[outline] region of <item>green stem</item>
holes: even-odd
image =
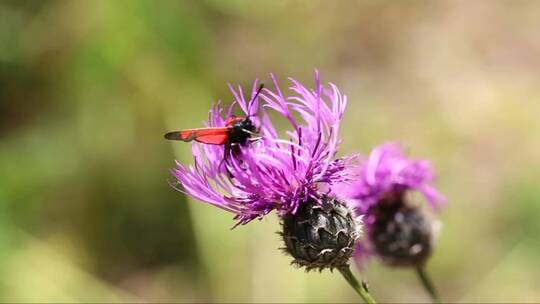
[[[349,266],[345,266],[338,269],[340,270],[340,271],[343,276],[351,286],[362,298],[365,303],[372,304],[376,304],[376,302],[371,296],[366,288],[364,284],[360,284],[354,275],[351,271]]]
[[[440,299],[437,291],[434,286],[434,285],[428,276],[423,266],[417,266],[416,269],[417,274],[424,288],[430,296],[433,302],[436,303],[442,303]]]

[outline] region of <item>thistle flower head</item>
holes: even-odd
[[[361,262],[371,256],[376,255],[388,264],[395,266],[403,266],[418,265],[424,263],[431,253],[437,224],[419,206],[411,203],[406,194],[413,191],[421,193],[434,210],[438,210],[444,199],[432,185],[434,178],[433,171],[429,162],[425,160],[415,160],[407,158],[397,144],[388,143],[375,148],[358,168],[358,180],[348,185],[340,187],[340,196],[346,199],[354,206],[357,213],[364,215],[366,234],[357,244],[356,254]]]
[[[432,167],[429,161],[412,159],[408,158],[402,151],[401,147],[395,143],[386,143],[375,148],[358,168],[358,179],[349,185],[344,186],[340,186],[340,195],[351,201],[360,214],[364,214],[373,206],[379,203],[386,198],[400,196],[404,194],[408,191],[416,191],[422,194],[433,209],[437,210],[445,200],[439,193],[432,184],[434,180],[434,175]]]
[[[332,83],[324,87],[320,82],[319,74],[316,72],[314,89],[309,89],[294,79],[290,79],[291,85],[287,95],[280,87],[275,77],[271,75],[274,89],[264,89],[259,98],[250,105],[250,99],[245,98],[241,88],[232,89],[235,101],[226,114],[219,102],[210,112],[208,127],[225,127],[227,118],[231,116],[235,107],[240,107],[244,114],[253,119],[261,138],[237,149],[237,153],[227,153],[224,146],[193,143],[192,149],[195,164],[186,166],[178,162],[172,172],[180,184],[178,189],[197,199],[233,213],[239,224],[245,224],[256,218],[261,218],[275,209],[281,217],[290,214],[295,214],[302,205],[314,201],[320,203],[322,197],[331,193],[331,185],[350,180],[348,165],[352,158],[335,158],[340,143],[339,134],[340,123],[346,106],[346,99]],[[271,111],[286,118],[289,128],[284,139],[280,137],[270,118]],[[253,86],[251,97],[255,95],[257,84]],[[262,108],[258,103],[262,100]]]

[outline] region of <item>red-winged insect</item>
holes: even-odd
[[[232,116],[227,119],[224,127],[211,127],[168,132],[163,136],[169,140],[177,140],[187,142],[195,141],[206,144],[219,145],[225,145],[225,156],[228,155],[231,148],[246,145],[249,140],[253,139],[252,136],[256,135],[257,131],[255,126],[250,118],[248,113],[248,117],[240,116]],[[252,104],[256,99],[265,85],[261,84],[249,104],[248,109],[250,109]]]

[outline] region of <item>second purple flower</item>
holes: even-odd
[[[417,160],[408,158],[402,151],[399,145],[392,143],[388,143],[376,147],[357,169],[358,177],[356,181],[340,188],[340,196],[348,201],[356,210],[357,214],[364,215],[364,220],[366,227],[366,235],[358,241],[356,253],[358,260],[361,264],[369,257],[374,255],[382,259],[386,263],[393,266],[423,266],[433,249],[433,243],[436,236],[437,224],[418,204],[413,203],[410,197],[411,192],[417,192],[421,193],[433,209],[437,210],[445,200],[439,193],[432,184],[434,177],[433,170],[430,163],[426,160]]]

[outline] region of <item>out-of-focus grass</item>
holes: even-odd
[[[351,101],[342,126],[343,153],[367,152],[375,145],[388,140],[400,140],[412,156],[430,158],[437,169],[440,189],[450,200],[442,214],[443,230],[429,269],[444,298],[451,301],[538,301],[539,248],[536,236],[539,200],[540,142],[536,130],[540,129],[540,90],[537,55],[540,50],[540,8],[538,2],[389,2],[257,1],[101,1],[1,1],[0,10],[0,301],[310,301],[323,302],[356,301],[356,296],[336,273],[308,274],[288,266],[289,259],[279,252],[278,220],[273,216],[230,231],[232,216],[172,191],[167,183],[174,158],[186,163],[192,161],[188,144],[164,142],[161,135],[167,130],[200,126],[212,102],[217,100],[232,101],[225,82],[248,85],[257,77],[268,83],[268,72],[275,72],[283,84],[289,75],[310,83],[314,67],[321,69],[323,80],[335,82]],[[381,301],[428,301],[411,272],[387,269],[374,261],[364,270],[374,296]]]

